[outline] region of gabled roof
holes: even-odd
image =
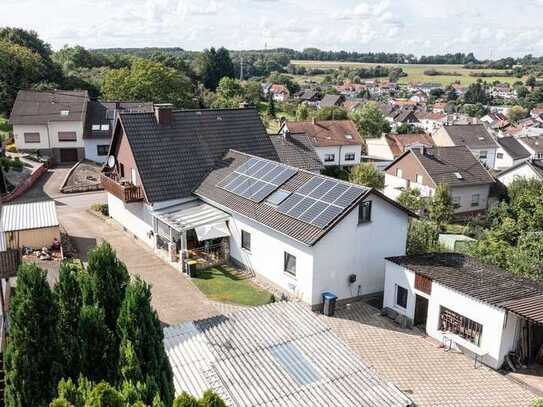
[[[539,135],[535,136],[529,136],[521,137],[519,142],[523,143],[532,149],[536,154],[539,153],[543,153],[543,135]]]
[[[531,160],[523,161],[500,172],[497,178],[501,178],[503,175],[521,167],[526,166],[530,167],[539,177],[542,181],[543,179],[543,160],[535,160]]]
[[[515,137],[501,137],[496,140],[498,144],[502,147],[513,160],[515,160],[529,157],[530,154]]]
[[[429,134],[423,133],[416,133],[412,134],[388,134],[385,136],[391,150],[394,156],[398,156],[402,154],[405,150],[411,146],[416,145],[423,145],[429,147],[435,146],[433,140]]]
[[[53,121],[84,121],[87,109],[87,104],[89,97],[87,91],[72,91],[56,90],[39,92],[41,91],[20,90],[14,103],[10,117],[10,122],[15,125],[35,125],[46,124]]]
[[[187,197],[224,156],[229,149],[235,149],[273,160],[278,160],[278,156],[255,108],[235,109],[187,110],[172,112],[172,121],[170,125],[158,125],[154,113],[120,113],[118,126],[122,126],[133,153],[134,157],[147,199],[150,203]],[[112,143],[112,152],[121,134],[117,127]]]
[[[299,99],[307,101],[314,101],[319,100],[319,92],[314,90],[304,90],[306,91],[302,91],[297,94]]]
[[[327,107],[340,106],[345,99],[345,97],[341,95],[326,94],[322,99],[320,103],[320,107]]]
[[[494,180],[480,162],[473,155],[467,147],[463,146],[441,147],[426,148],[423,153],[418,149],[408,150],[386,167],[385,171],[403,159],[406,155],[410,154],[414,155],[436,185],[440,183],[445,183],[449,186],[456,187],[461,186],[472,185],[493,184]]]
[[[429,253],[424,255],[389,257],[387,260],[406,268],[435,282],[473,298],[501,308],[509,310],[523,316],[529,312],[534,320],[543,321],[543,286],[529,279],[517,276],[493,266],[486,265],[474,258],[459,253]],[[527,299],[535,300],[536,308],[530,309]],[[536,319],[533,312],[534,309],[538,310]]]
[[[199,398],[205,390],[212,389],[231,407],[280,406],[348,406],[363,405],[367,407],[406,407],[412,405],[412,401],[395,386],[383,380],[332,332],[330,328],[303,305],[292,302],[278,302],[170,327],[164,328],[164,344],[173,372],[176,394],[186,391]]]
[[[496,148],[496,144],[491,136],[486,129],[483,124],[456,124],[454,125],[446,125],[442,127],[448,134],[455,146],[462,146],[464,145],[470,148]]]
[[[304,134],[288,134],[286,137],[280,134],[271,136],[271,140],[278,154],[280,162],[298,168],[307,170],[313,172],[322,170],[324,166],[314,149],[308,137]]]
[[[444,113],[435,112],[417,111],[416,113],[415,111],[415,116],[420,120],[444,121],[447,119],[447,115]]]
[[[153,102],[132,102],[116,101],[109,102],[94,100],[90,100],[88,104],[86,122],[84,136],[85,139],[96,138],[111,138],[113,131],[113,125],[116,113],[125,112],[153,112]],[[105,125],[105,124],[109,125],[109,130],[96,130],[91,127],[94,125]]]
[[[272,93],[279,93],[290,94],[287,87],[285,85],[277,84],[272,84],[269,90]]]
[[[378,191],[363,187],[364,193],[356,199],[347,207],[329,224],[324,228],[320,228],[312,224],[307,223],[279,212],[275,207],[263,201],[258,203],[229,192],[216,185],[253,156],[232,150],[227,153],[222,162],[218,163],[215,169],[211,170],[209,174],[194,191],[195,195],[226,212],[232,212],[242,215],[293,239],[307,246],[313,246],[332,229],[363,200],[371,194],[376,195],[411,216],[416,216],[401,205],[387,198]],[[295,175],[278,188],[292,193],[296,191],[310,179],[317,178],[324,180],[328,177],[303,170],[298,170]],[[333,180],[343,184],[343,181]]]
[[[354,123],[350,120],[332,120],[320,121],[308,121],[298,122],[290,121],[286,122],[286,126],[291,134],[298,134],[303,133],[308,136],[313,145],[317,147],[347,145],[361,145],[362,141]]]

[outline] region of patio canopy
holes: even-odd
[[[223,227],[228,231],[225,221],[229,219],[230,215],[218,209],[200,201],[191,202],[153,211],[155,217],[175,230],[180,232],[205,226],[214,226],[217,232]],[[229,236],[227,235],[218,236],[218,237]],[[206,234],[203,230],[201,234]]]
[[[228,228],[225,221],[220,222],[209,225],[200,226],[195,228],[195,230],[197,237],[200,242],[207,240],[230,236]]]

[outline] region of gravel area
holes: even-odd
[[[68,177],[61,188],[61,192],[67,193],[74,192],[84,192],[102,189],[100,179],[101,165],[88,161],[84,161],[75,165]]]

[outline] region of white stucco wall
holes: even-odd
[[[408,218],[407,214],[375,195],[371,195],[366,200],[372,200],[371,222],[358,225],[358,207],[348,215],[331,231],[315,245],[315,279],[313,283],[313,304],[319,303],[323,292],[330,291],[337,295],[339,299],[380,292],[384,291],[384,258],[390,256],[405,255],[408,223]],[[355,284],[349,285],[348,276],[354,273],[357,277]]]
[[[494,169],[496,165],[496,156],[497,148],[482,148],[480,149],[470,148],[470,150],[473,154],[480,162],[484,164],[489,168]],[[487,159],[481,159],[480,156],[481,152],[483,152],[486,151],[487,155]]]
[[[505,185],[508,186],[514,181],[521,178],[532,179],[538,177],[538,176],[529,166],[525,164],[506,173],[502,175],[498,175],[497,179]]]
[[[503,148],[499,147],[497,150],[496,155],[496,160],[495,167],[497,170],[501,170],[509,168],[514,165],[514,161],[511,157]],[[499,158],[499,155],[502,155],[502,158]]]
[[[455,213],[459,213],[488,209],[488,197],[490,189],[490,185],[486,185],[467,186],[457,187],[449,187],[450,194],[453,198],[457,196],[461,198],[460,207],[455,210]],[[480,197],[478,206],[471,206],[472,195],[479,194]]]
[[[84,148],[83,139],[83,122],[49,122],[49,128],[51,144],[52,148]],[[77,138],[75,142],[59,142],[58,137],[58,132],[76,132],[76,136]]]
[[[86,159],[100,163],[106,163],[108,155],[99,156],[97,152],[97,145],[110,145],[110,139],[84,139],[85,153],[85,157]]]
[[[361,160],[361,145],[347,145],[345,146],[315,147],[315,150],[321,161],[325,166],[334,166],[343,165],[341,166],[354,165],[359,164]],[[355,158],[351,161],[345,161],[345,153],[355,153]],[[325,161],[325,154],[334,154],[334,161]]]
[[[23,150],[46,149],[50,148],[50,144],[48,134],[48,127],[45,125],[14,125],[13,130],[14,138],[17,149]],[[24,133],[40,133],[40,143],[24,143]]]
[[[83,124],[81,121],[77,122],[78,121],[65,122],[61,121],[59,122],[50,122],[46,125],[15,125],[13,131],[16,145],[18,149],[24,149],[31,150],[38,149],[61,148],[83,148]],[[77,141],[73,142],[58,142],[58,132],[72,132],[76,132]],[[31,132],[36,132],[40,133],[40,143],[24,143],[24,133],[29,133]]]
[[[121,225],[130,233],[139,240],[143,241],[151,247],[154,247],[154,237],[149,237],[148,233],[153,230],[152,219],[147,206],[142,202],[130,203],[126,204],[111,194],[107,192],[107,199],[110,216]]]
[[[236,214],[232,214],[232,220],[229,224],[231,234],[230,241],[230,254],[234,259],[243,264],[249,269],[277,285],[288,292],[297,296],[307,303],[311,303],[314,259],[313,258],[314,248],[308,247],[254,221]],[[296,277],[284,272],[284,251],[296,257]],[[251,252],[241,248],[241,233],[242,229],[251,234]]]
[[[372,138],[366,139],[367,152],[368,156],[373,157],[377,157],[381,158],[385,160],[394,160],[394,156],[386,139],[384,135],[379,138]]]
[[[428,335],[439,341],[443,341],[443,334],[439,329],[439,321],[440,307],[443,306],[481,324],[483,328],[479,347],[483,352],[487,353],[482,362],[495,369],[502,365],[504,356],[514,347],[516,326],[519,320],[511,314],[506,317],[505,311],[467,296],[443,286],[433,281],[431,296],[414,289],[415,274],[407,269],[386,260],[384,306],[389,307],[410,318],[414,319],[415,299],[417,294],[429,299],[426,331]],[[396,284],[408,289],[407,310],[395,305]],[[462,349],[465,353],[470,354],[468,350]]]

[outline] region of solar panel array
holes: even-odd
[[[314,177],[308,181],[289,197],[279,205],[278,211],[282,213],[302,221],[316,226],[323,229],[365,192],[363,188],[342,183],[332,179],[326,179],[318,177]]]
[[[298,172],[294,169],[280,164],[257,158],[251,158],[222,180],[216,185],[219,187],[237,195],[256,202],[260,202],[267,197]]]

